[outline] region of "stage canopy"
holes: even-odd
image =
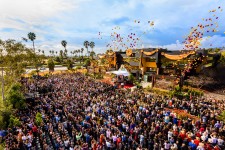
[[[118,75],[118,76],[121,75],[125,76],[129,76],[130,74],[124,66],[125,65],[121,65],[120,69],[117,71],[111,71],[107,73],[112,73]]]

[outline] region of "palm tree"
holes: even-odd
[[[78,61],[79,59],[81,64],[80,52],[82,51],[79,49],[77,50],[78,56]]]
[[[49,50],[51,56],[52,52],[50,49],[50,52]]]
[[[82,58],[82,62],[83,60],[83,54],[84,48],[81,48]]]
[[[87,56],[88,54],[88,50],[89,42],[88,41],[84,41],[84,46],[87,50]]]
[[[92,52],[94,47],[95,47],[95,43],[94,42],[90,42],[90,47],[92,48]]]
[[[64,40],[62,40],[61,43],[65,50],[64,51],[65,56],[67,54],[66,45],[67,47],[67,42]]]
[[[78,50],[75,50],[77,54],[76,55],[78,54]]]
[[[59,52],[60,57],[63,57],[63,50],[60,50],[60,54]]]
[[[81,52],[83,56],[83,54],[84,48],[81,48]]]
[[[63,50],[60,50],[59,53],[60,62],[62,63],[63,61],[63,53],[64,55]]]
[[[95,43],[94,42],[90,42],[90,46],[92,49],[92,53],[94,52],[93,49],[95,47]],[[92,59],[93,59],[93,55],[92,54]]]
[[[30,39],[33,43],[33,49],[35,53],[34,39],[35,41],[36,37],[35,33],[31,32],[29,32],[28,35],[28,39]]]
[[[81,50],[79,49],[77,50],[79,54],[79,58],[80,56],[80,54]]]
[[[39,48],[38,50],[39,54],[41,51]]]
[[[44,50],[42,50],[42,54],[44,55]]]

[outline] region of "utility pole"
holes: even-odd
[[[4,93],[4,73],[3,72],[4,70],[2,66],[2,100],[4,101],[5,100]]]

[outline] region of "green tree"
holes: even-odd
[[[64,57],[62,56],[64,56],[63,51],[64,50],[60,50],[59,56],[62,64],[63,60]]]
[[[9,126],[10,128],[20,126],[21,124],[22,123],[18,120],[20,119],[14,116],[15,115],[10,115],[9,124]]]
[[[61,62],[60,57],[57,56],[55,59],[56,62],[60,63]]]
[[[53,59],[49,59],[48,62],[49,73],[50,72],[54,72],[54,69],[55,65]]]
[[[82,60],[83,62],[83,54],[84,48],[81,48]]]
[[[219,61],[224,65],[225,65],[225,52],[221,52],[221,56]]]
[[[85,67],[90,66],[91,62],[90,59],[86,59],[84,63],[84,65]]]
[[[79,48],[77,51],[78,53],[79,58],[80,56],[80,54],[81,50]]]
[[[133,83],[135,80],[135,76],[134,78],[133,74],[130,74],[129,76],[129,80]]]
[[[68,70],[72,70],[73,68],[73,63],[70,59],[68,60],[67,61],[67,68]]]
[[[67,48],[66,50],[67,42],[64,40],[62,40],[61,43],[65,50],[64,51],[64,56],[67,57]]]
[[[30,60],[30,65],[34,66],[36,70],[37,75],[39,75],[39,71],[41,71],[39,69],[43,64],[44,61],[43,61],[45,57],[43,56],[45,55],[38,55],[35,53],[31,53],[33,52],[29,53],[28,52],[28,56],[31,58],[29,58]]]
[[[22,86],[17,82],[20,80],[21,76],[25,71],[27,65],[32,66],[38,66],[38,64],[42,64],[44,56],[45,55],[40,55],[35,53],[34,48],[33,46],[33,49],[28,48],[23,44],[12,39],[8,39],[10,40],[0,40],[0,67],[4,73],[4,78],[1,79],[2,83],[2,93],[7,96],[2,100],[5,100],[3,104],[4,104],[4,107],[1,107],[0,112],[0,128],[4,127],[7,128],[10,124],[10,126],[15,125],[19,125],[19,119],[12,116],[11,117],[12,111],[13,113],[12,107],[16,109],[21,109],[25,107],[26,105],[24,96],[22,90]],[[34,40],[35,38],[31,39]]]
[[[94,53],[93,52],[94,52],[93,49],[95,47],[95,43],[93,41],[91,42],[90,43],[90,47],[92,48],[92,52],[91,51],[90,56],[92,54],[96,54]],[[92,58],[93,60],[93,55],[91,56]]]
[[[219,114],[218,119],[224,122],[225,122],[225,110],[223,110],[221,114],[220,112],[220,116]]]
[[[219,48],[215,48],[214,51],[215,52],[217,53],[220,52],[221,49]]]
[[[10,123],[9,119],[10,121],[10,117],[12,113],[13,112],[9,109],[5,108],[6,109],[0,110],[0,128],[3,129],[7,129]]]
[[[17,83],[13,84],[6,98],[9,103],[14,107],[12,108],[20,109],[24,108],[26,106],[25,101],[25,100],[24,96],[22,92],[22,88],[21,84]]]
[[[84,44],[84,46],[87,50],[87,54],[88,56],[88,52],[89,42],[88,41],[84,41],[83,46]]]
[[[34,39],[35,41],[36,37],[35,33],[31,32],[29,32],[28,35],[28,39],[30,39],[31,40],[33,44],[33,49],[35,53]]]
[[[35,54],[33,50],[25,47],[26,46],[22,44],[19,42],[14,41],[16,40],[9,39],[9,40],[2,41],[4,40],[0,40],[0,68],[2,68],[3,69],[5,74],[4,78],[4,82],[2,79],[2,83],[4,83],[4,86],[5,87],[9,88],[10,87],[12,83],[14,83],[20,79],[22,73],[24,73],[27,65],[32,65],[35,63],[34,58],[36,58],[37,54]]]
[[[93,60],[93,56],[95,56],[96,55],[94,51],[92,51],[91,50],[90,55]]]

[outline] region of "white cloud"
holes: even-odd
[[[225,7],[223,2],[216,0],[211,1],[199,0],[192,1],[170,0],[111,0],[113,1],[107,0],[0,0],[0,30],[6,28],[11,28],[16,29],[10,32],[0,32],[0,38],[5,39],[12,38],[20,40],[22,37],[26,36],[28,32],[35,32],[37,36],[36,42],[38,47],[49,50],[54,49],[58,50],[62,49],[60,42],[62,40],[68,40],[68,49],[77,49],[83,46],[82,40],[92,40],[96,42],[96,50],[100,51],[107,49],[103,43],[110,43],[109,36],[112,31],[111,29],[118,25],[112,22],[119,18],[125,17],[131,20],[120,24],[121,29],[119,32],[125,36],[129,34],[129,28],[134,28],[133,32],[141,32],[148,31],[148,36],[142,36],[142,40],[145,46],[167,47],[169,49],[182,49],[183,45],[178,41],[183,41],[182,34],[188,33],[191,26],[195,26],[200,22],[203,17],[209,16],[208,10],[213,9],[219,6]],[[225,43],[222,36],[216,36],[211,39],[215,41],[203,41],[203,46],[207,46],[208,43],[213,42],[215,46],[223,45],[222,42]],[[220,20],[219,25],[222,30],[225,26],[225,16],[220,14]],[[147,23],[149,20],[155,22],[154,31],[150,29]],[[103,40],[98,40],[98,32],[103,32]],[[137,20],[141,20],[141,24],[134,24],[133,20]],[[170,40],[173,38],[174,41]]]
[[[202,43],[202,47],[206,48],[219,47],[217,48],[225,47],[225,37],[220,35],[213,35],[212,37],[208,38],[209,37],[204,37],[201,43]]]
[[[203,39],[202,39],[200,48],[216,48],[214,47],[220,48],[225,47],[225,37],[223,36],[217,35],[213,35],[213,36],[209,38],[210,37],[203,37]],[[178,41],[177,39],[176,44],[172,43],[173,44],[164,45],[163,48],[166,48],[170,50],[183,50],[181,49],[185,48],[184,44],[180,43],[179,39]],[[153,47],[156,46],[154,47],[159,47],[161,46],[153,45],[155,46],[151,46]]]
[[[47,20],[51,17],[53,17],[59,15],[64,11],[67,11],[77,9],[81,0],[75,0],[77,1],[69,0],[0,0],[0,28],[13,28],[23,30],[37,30],[32,26],[34,25],[38,26],[43,24],[47,25],[51,25],[51,23]]]

